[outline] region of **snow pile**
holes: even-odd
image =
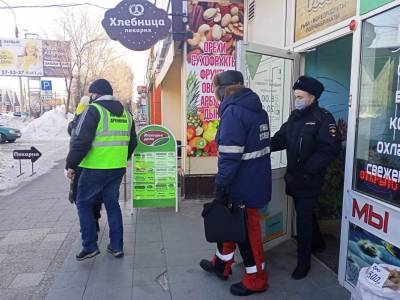
[[[3,126],[17,129],[21,129],[27,125],[32,119],[33,118],[27,117],[19,117],[7,114],[3,114],[1,115],[0,116],[0,125],[4,125]]]
[[[68,123],[72,120],[73,115],[69,114],[67,119],[64,112],[60,109],[53,109],[53,110],[46,112],[40,117],[31,121],[28,125],[22,128],[22,138],[30,140],[45,140],[66,139],[70,138],[67,132]]]
[[[21,139],[17,139],[15,143],[10,143],[0,144],[0,195],[6,195],[11,193],[30,181],[34,180],[39,176],[48,173],[56,165],[60,163],[64,163],[69,147],[69,137],[67,131],[68,124],[74,116],[70,114],[67,119],[62,106],[47,112],[40,117],[36,119],[4,115],[0,115],[0,124],[9,127],[20,129],[22,133]],[[19,161],[13,159],[13,150],[28,150],[33,146],[38,149],[43,155],[34,163],[35,175],[31,177],[31,160],[21,160],[23,175],[19,177]]]

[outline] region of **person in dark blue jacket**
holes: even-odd
[[[232,285],[230,290],[233,295],[246,296],[258,292],[264,292],[268,286],[268,277],[265,267],[265,262],[260,221],[259,209],[267,205],[271,198],[271,187],[272,183],[271,174],[270,148],[271,144],[269,120],[267,112],[263,109],[259,97],[251,90],[243,86],[243,75],[237,71],[225,71],[215,76],[213,81],[215,88],[216,98],[221,101],[219,109],[220,123],[216,138],[218,146],[218,172],[216,176],[216,201],[223,201],[228,197],[234,201],[240,202],[245,205],[248,217],[247,222],[248,240],[244,243],[238,245],[246,267],[246,271],[242,281]],[[204,270],[214,273],[222,279],[227,279],[232,272],[231,267],[234,261],[235,243],[218,243],[215,256],[210,260],[201,260],[200,265]]]
[[[306,277],[310,268],[311,251],[323,251],[326,246],[320,231],[316,217],[313,213],[313,209],[317,204],[327,166],[339,155],[341,142],[341,134],[337,129],[336,123],[331,113],[325,109],[319,107],[318,100],[324,90],[323,84],[314,78],[302,76],[295,83],[293,87],[295,98],[295,109],[290,115],[288,120],[272,138],[272,151],[278,151],[286,149],[287,155],[287,168],[285,178],[287,194],[293,197],[296,211],[296,221],[298,249],[298,263],[291,277],[296,280]]]

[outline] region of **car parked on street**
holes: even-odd
[[[15,142],[15,140],[21,137],[21,131],[17,129],[6,127],[2,125],[0,125],[0,143],[10,142],[11,143]]]

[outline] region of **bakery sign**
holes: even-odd
[[[145,0],[124,0],[118,4],[115,8],[107,10],[102,21],[102,24],[109,37],[113,40],[119,41],[122,45],[129,49],[137,51],[141,51],[149,49],[158,41],[164,38],[169,34],[171,27],[171,22],[166,11],[158,8],[150,2]]]
[[[321,31],[352,17],[356,14],[357,1],[351,0],[297,0],[296,3],[295,39],[296,42],[308,36]]]

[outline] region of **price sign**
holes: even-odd
[[[388,278],[390,274],[387,270],[380,266],[374,263],[368,270],[366,276],[367,281],[372,285],[376,287],[382,288],[384,284]]]

